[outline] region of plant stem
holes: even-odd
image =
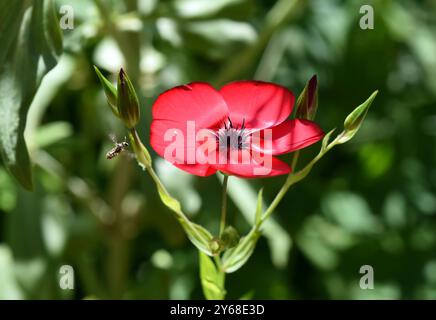
[[[298,151],[295,151],[292,158],[291,167],[292,171],[295,172],[296,167],[300,154],[300,150],[296,150]]]
[[[224,176],[222,188],[222,205],[221,210],[220,229],[219,236],[221,237],[225,228],[226,223],[227,205],[227,187],[229,175],[224,174]]]
[[[135,128],[131,128],[129,136],[136,156],[137,161],[143,169],[147,171],[155,183],[157,187],[162,200],[162,196],[176,201],[170,194],[157,175],[154,170],[151,163],[151,158],[147,150],[143,144]],[[169,206],[165,201],[163,201],[166,206],[170,208],[176,215],[176,217],[180,222],[188,227],[190,231],[198,237],[201,238],[201,235],[184,213],[180,207]]]
[[[291,186],[297,183],[306,177],[310,172],[315,163],[319,161],[324,155],[338,143],[336,140],[331,143],[324,149],[322,149],[318,155],[302,169],[295,173],[291,173],[286,181],[277,194],[273,201],[268,208],[267,208],[259,222],[255,226],[259,229],[263,222],[267,220],[283,198]],[[295,166],[297,162],[298,158],[298,154],[294,154],[294,157],[291,165]]]
[[[266,210],[262,217],[257,225],[259,229],[265,220],[266,221],[281,201],[285,195],[292,184],[285,183],[281,188],[277,194],[272,202]]]

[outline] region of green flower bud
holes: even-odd
[[[239,243],[240,237],[239,233],[238,232],[235,228],[231,226],[227,226],[224,230],[221,236],[221,240],[223,244],[224,248],[228,249],[234,247]]]
[[[336,138],[336,142],[340,144],[344,143],[348,141],[356,134],[360,127],[370,107],[378,92],[379,91],[375,91],[367,100],[355,109],[349,114],[345,120],[344,125],[344,131]]]
[[[118,88],[118,94],[117,105],[119,116],[123,121],[127,128],[131,129],[135,127],[139,121],[140,115],[139,102],[136,93],[132,84],[129,78],[122,68],[119,73],[117,90]]]

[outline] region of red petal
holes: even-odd
[[[265,130],[261,133],[264,135],[260,138],[260,144],[254,137],[252,140],[252,148],[259,151],[275,155],[287,153],[304,148],[320,140],[324,135],[323,130],[315,123],[309,120],[297,119],[288,120],[275,127],[270,128],[272,136],[272,140],[264,140]],[[272,142],[268,146],[268,141]]]
[[[159,96],[155,102],[152,109],[153,119],[162,119],[176,121],[180,122],[195,121],[197,128],[210,128],[214,127],[223,121],[228,115],[228,108],[223,98],[219,92],[207,83],[195,82],[187,85],[179,86],[166,91]]]
[[[257,178],[270,177],[279,175],[288,174],[291,172],[290,166],[282,161],[272,156],[255,152],[251,152],[248,150],[231,150],[229,158],[225,164],[221,156],[221,162],[213,167],[216,169],[228,174],[246,178]],[[248,161],[241,161],[245,159]]]
[[[196,141],[196,137],[189,137],[188,136],[187,131],[186,124],[181,122],[166,120],[153,120],[151,125],[150,142],[153,149],[163,158],[179,168],[190,173],[201,176],[209,176],[217,171],[208,164],[201,164],[197,163],[197,152],[201,152],[205,146],[204,140]],[[193,145],[187,143],[188,138],[191,140],[188,141],[194,141]],[[178,141],[177,134],[180,137]],[[199,133],[197,129],[195,133]],[[177,150],[173,149],[177,146]],[[176,144],[178,142],[181,144]]]
[[[239,81],[228,84],[221,88],[220,92],[223,96],[227,104],[231,120],[234,126],[241,126],[244,120],[246,128],[251,128],[264,129],[282,123],[291,114],[294,102],[294,95],[290,91],[283,87],[275,84],[257,81]]]
[[[208,165],[204,165],[196,164],[192,165],[174,164],[178,168],[187,172],[195,175],[204,177],[209,176],[215,173],[216,173],[217,170],[213,168]]]
[[[160,156],[165,158],[165,149],[171,144],[175,141],[176,137],[175,137],[178,133],[183,139],[183,144],[187,143],[186,142],[186,124],[177,121],[163,120],[153,120],[151,124],[150,131],[150,143],[152,147]],[[165,141],[165,134],[170,135],[166,138],[170,141]],[[186,145],[182,148],[184,149],[183,153],[186,153]],[[179,159],[179,161],[184,162],[184,157]]]

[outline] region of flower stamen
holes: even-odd
[[[228,118],[228,122],[224,122],[224,128],[219,129],[216,135],[218,144],[220,150],[226,151],[228,153],[231,149],[236,150],[240,150],[248,148],[248,141],[249,134],[246,130],[245,125],[245,120],[244,118],[240,128],[235,128],[229,116]]]

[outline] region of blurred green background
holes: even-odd
[[[198,255],[171,214],[160,202],[151,179],[126,155],[107,162],[104,154],[113,146],[107,135],[114,132],[121,141],[127,133],[106,105],[105,95],[91,66],[96,65],[113,80],[120,67],[126,68],[140,96],[143,122],[139,129],[144,141],[148,141],[151,105],[159,93],[173,86],[193,81],[207,81],[217,86],[238,79],[258,79],[280,83],[298,94],[312,75],[317,73],[320,87],[317,122],[326,130],[341,128],[344,117],[376,89],[380,91],[359,133],[351,142],[336,148],[323,159],[303,182],[293,187],[278,208],[250,260],[243,268],[226,278],[227,298],[292,299],[436,299],[436,293],[436,35],[436,1],[352,0],[294,0],[123,0],[55,0],[58,19],[61,6],[68,5],[74,9],[74,30],[63,30],[63,53],[57,65],[44,79],[28,111],[25,136],[33,164],[34,192],[23,191],[2,165],[0,169],[0,299],[72,299],[95,298],[178,299],[203,299],[198,273]],[[165,183],[193,219],[217,233],[219,220],[220,183],[217,177],[199,178],[183,173],[155,156],[154,165]],[[243,233],[249,229],[258,190],[264,186],[264,200],[270,202],[285,178],[245,180],[232,177],[229,182],[231,196],[229,211],[234,224]],[[59,267],[70,264],[75,270],[75,290],[59,289]],[[375,12],[374,31],[359,28],[360,6],[371,4]],[[374,269],[374,290],[362,290],[359,286],[361,265],[371,265]],[[317,144],[302,152],[301,165],[319,150]]]

